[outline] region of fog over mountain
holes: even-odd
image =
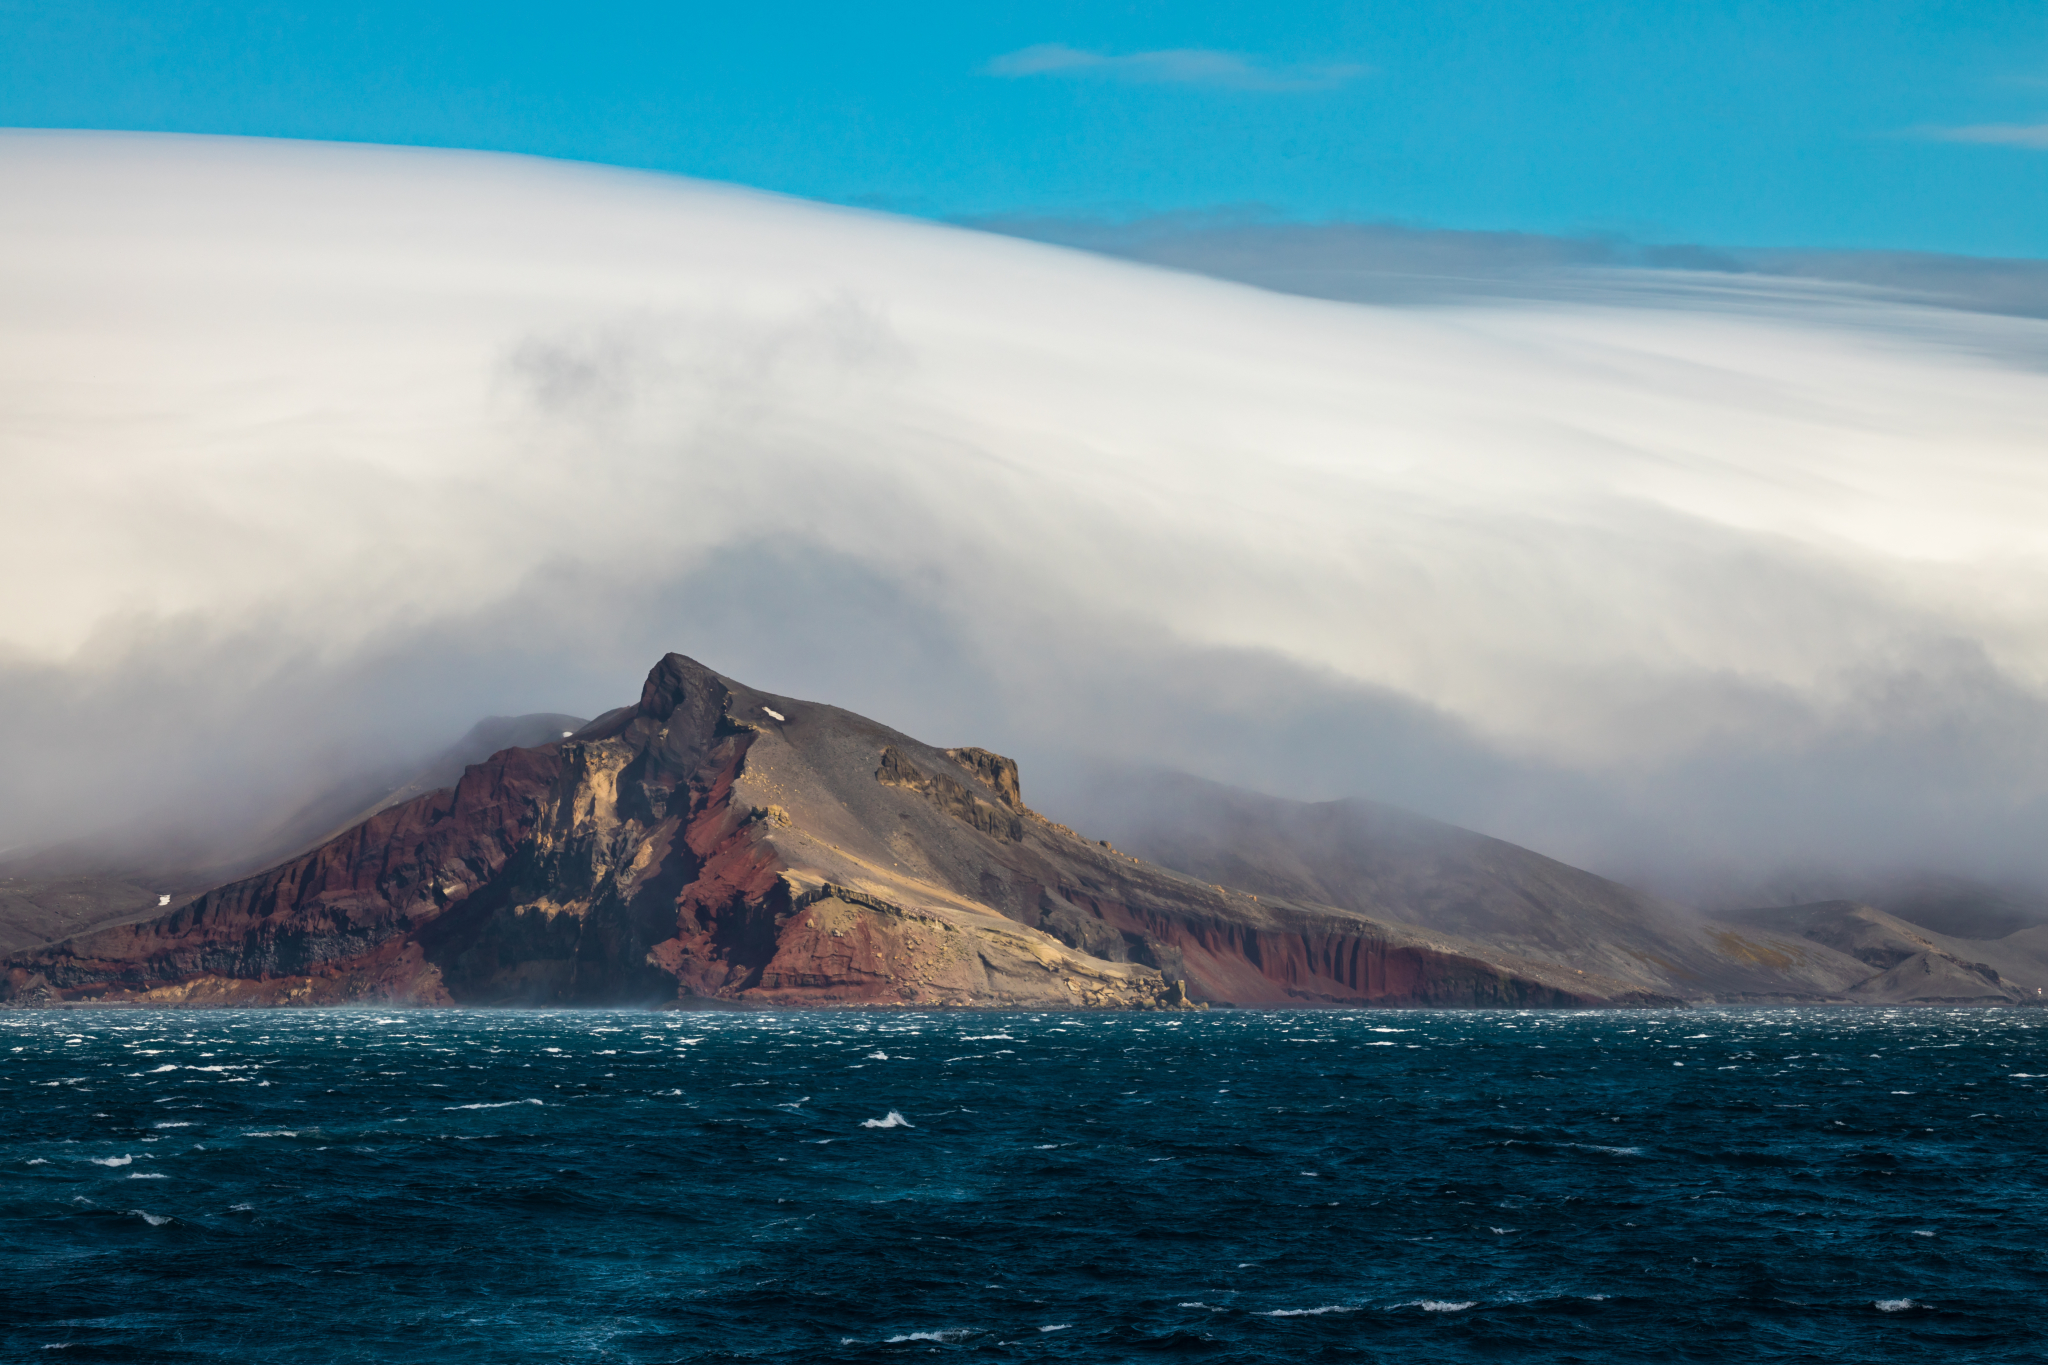
[[[1307,799],[1356,795],[1407,806],[1605,872],[1678,890],[1811,869],[2048,876],[2048,321],[1916,301],[1898,288],[1656,266],[1421,306],[1316,299],[959,227],[891,218],[669,177],[484,154],[139,135],[0,134],[0,675],[0,848],[245,827],[368,769],[446,746],[484,714],[598,713],[671,648],[782,694],[826,700],[939,743],[984,745],[1022,760],[1026,798],[1053,817],[1084,807],[1101,768],[1150,764]]]

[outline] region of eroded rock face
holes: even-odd
[[[147,922],[94,933],[9,959],[0,994],[17,1003],[120,999],[168,1004],[306,1004],[348,1001],[502,1004],[730,1002],[744,1004],[1162,1008],[1207,1001],[1494,1005],[1654,1003],[1669,999],[1632,982],[1516,957],[1474,942],[1344,909],[1233,890],[1142,862],[1041,817],[1024,805],[1015,763],[982,749],[938,749],[834,707],[759,693],[676,654],[651,671],[640,698],[554,744],[503,751],[468,769],[457,784],[383,811],[318,849]]]
[[[884,748],[876,777],[880,782],[918,792],[940,809],[983,833],[1020,843],[1024,836],[1024,821],[1008,804],[999,806],[977,796],[946,773],[927,774],[917,767],[894,746]],[[1007,765],[1011,788],[1015,789],[1015,765],[1006,760],[987,755],[997,763]],[[980,756],[984,751],[969,751]]]

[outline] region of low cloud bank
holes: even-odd
[[[1289,296],[1000,237],[642,174],[475,154],[122,135],[0,135],[0,453],[10,494],[0,512],[0,743],[0,848],[158,828],[231,829],[370,764],[447,742],[485,713],[595,712],[629,698],[656,655],[677,648],[762,687],[851,706],[926,738],[1016,752],[1038,805],[1082,804],[1092,767],[1149,761],[1299,797],[1374,796],[1660,885],[1789,867],[1927,866],[1980,875],[2041,875],[2048,778],[2048,327],[1760,277],[1726,291],[1665,271],[1658,289],[1394,308]]]

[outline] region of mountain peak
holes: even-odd
[[[701,663],[680,653],[671,652],[663,657],[648,673],[637,708],[638,715],[648,719],[668,721],[680,707],[698,716],[711,707],[722,705],[727,688],[726,680]]]

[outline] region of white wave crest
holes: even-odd
[[[1913,1300],[1905,1298],[1874,1301],[1873,1306],[1880,1311],[1889,1313],[1903,1311],[1919,1306]]]
[[[1426,1300],[1418,1302],[1418,1306],[1426,1312],[1461,1312],[1477,1306],[1477,1301],[1455,1301]]]
[[[868,1129],[883,1129],[899,1127],[914,1127],[900,1112],[892,1109],[883,1119],[872,1119],[864,1121],[861,1126]]]
[[[1329,1314],[1347,1314],[1357,1311],[1356,1306],[1342,1305],[1328,1305],[1312,1308],[1277,1310],[1268,1310],[1257,1315],[1279,1318],[1301,1316],[1313,1316]]]
[[[120,1167],[132,1164],[134,1158],[131,1154],[117,1157],[103,1158],[96,1158],[90,1159],[92,1163],[108,1167]]]
[[[471,1110],[484,1110],[518,1106],[522,1104],[529,1104],[539,1106],[545,1104],[542,1100],[533,1098],[519,1100],[493,1103],[477,1103],[444,1107],[444,1111]]]
[[[930,1332],[920,1332],[896,1335],[885,1339],[887,1343],[897,1343],[913,1341],[950,1342],[962,1340],[976,1333],[978,1329],[966,1328],[956,1328]]]
[[[149,1225],[153,1227],[164,1226],[172,1221],[171,1217],[154,1215],[142,1210],[129,1210],[130,1213],[141,1218]]]

